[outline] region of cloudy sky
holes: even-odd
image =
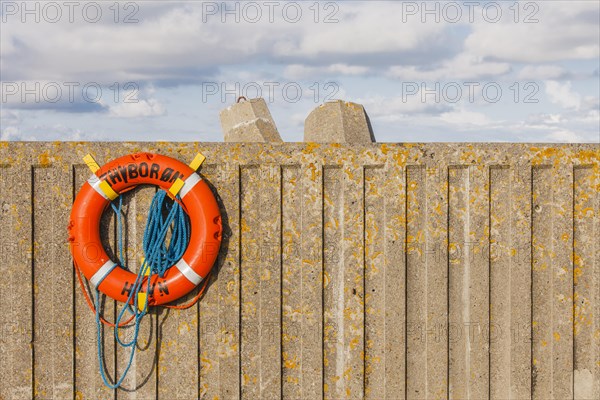
[[[304,119],[315,106],[328,100],[343,99],[364,104],[379,142],[454,141],[573,142],[600,142],[600,1],[479,1],[435,2],[389,1],[261,2],[159,1],[29,2],[0,0],[1,140],[145,140],[222,141],[218,113],[241,96],[266,98],[284,141],[302,141]]]

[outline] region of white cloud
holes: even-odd
[[[30,24],[21,24],[13,19],[4,25],[0,53],[4,62],[3,71],[4,79],[15,80],[39,79],[64,81],[93,82],[109,85],[116,81],[198,81],[214,74],[221,68],[228,65],[240,65],[258,60],[276,63],[287,62],[309,64],[316,67],[326,65],[329,72],[353,75],[366,72],[364,65],[379,63],[390,57],[399,57],[405,52],[420,54],[425,61],[437,57],[437,52],[431,52],[431,48],[443,48],[451,37],[442,33],[449,27],[443,24],[425,24],[414,18],[406,23],[398,24],[396,12],[400,11],[401,5],[385,2],[386,12],[366,2],[341,2],[336,16],[338,23],[315,23],[311,3],[302,3],[304,17],[297,23],[287,22],[280,16],[271,24],[266,17],[256,24],[244,22],[223,24],[218,16],[203,21],[202,3],[189,2],[166,6],[150,2],[144,2],[139,5],[142,10],[157,8],[163,12],[147,12],[137,24],[115,24],[112,20],[95,23],[39,23],[32,30]]]
[[[0,134],[0,140],[4,141],[15,140],[23,140],[20,131],[19,126],[21,122],[21,119],[18,111],[9,110],[5,109],[0,109],[0,125],[1,129]]]
[[[368,67],[355,65],[351,65],[340,63],[320,67],[318,66],[310,66],[299,64],[292,64],[287,66],[284,70],[283,76],[293,79],[301,79],[311,77],[321,77],[328,76],[347,75],[354,76],[366,74],[370,69]]]
[[[550,142],[579,142],[600,143],[600,112],[597,110],[570,110],[564,113],[540,114],[532,114],[526,120],[519,123],[512,122],[510,125],[505,126],[505,129],[523,132],[524,136],[519,139],[523,141]]]
[[[504,12],[513,18],[503,18],[499,23],[490,23],[483,20],[477,20],[473,25],[473,30],[465,42],[465,49],[470,53],[486,57],[492,57],[499,60],[532,63],[549,62],[568,59],[597,59],[600,55],[600,47],[597,42],[600,35],[597,16],[600,11],[600,3],[593,1],[547,1],[543,2],[530,2],[534,7],[524,11],[524,3],[519,3],[520,11],[517,24],[514,20],[514,11],[507,9],[513,2],[504,3]],[[536,14],[532,17],[539,22],[525,23],[524,18],[532,13]]]
[[[121,102],[115,105],[109,105],[109,115],[114,117],[123,118],[152,117],[164,115],[166,111],[165,107],[157,100],[152,98],[146,99],[141,99],[133,98],[134,101],[130,102]]]
[[[0,109],[0,124],[3,126],[14,126],[19,124],[20,122],[20,116],[18,111],[11,110],[5,109]]]
[[[546,136],[549,142],[574,143],[578,143],[583,141],[583,137],[576,133],[569,130],[558,130],[551,133]]]
[[[532,123],[552,125],[563,123],[568,121],[563,115],[559,114],[545,114],[536,114],[530,115],[529,119]]]
[[[361,98],[355,100],[364,106],[369,116],[380,118],[390,121],[402,120],[406,115],[423,113],[426,114],[439,114],[450,109],[447,105],[439,102],[432,102],[423,101],[420,91],[417,94],[409,96],[386,97],[380,96]]]
[[[491,121],[489,119],[485,114],[477,112],[472,111],[468,111],[464,109],[458,109],[460,110],[447,112],[440,115],[441,120],[452,125],[469,126],[467,125],[482,127],[490,124]]]
[[[482,57],[463,53],[451,59],[442,62],[440,66],[436,68],[426,69],[422,67],[412,66],[393,66],[389,68],[388,76],[406,81],[413,80],[424,81],[455,80],[470,80],[488,77],[494,77],[506,74],[511,70],[510,64],[506,63],[487,61]]]
[[[559,66],[553,65],[525,65],[521,70],[518,75],[518,79],[525,80],[554,80],[563,78],[567,75],[567,71],[563,68]]]
[[[567,109],[572,109],[579,110],[582,102],[581,95],[571,90],[571,82],[562,83],[555,81],[545,81],[545,90],[551,102],[559,105]]]
[[[390,2],[375,4],[371,2],[346,2],[340,3],[339,23],[329,24],[311,24],[306,26],[298,40],[282,40],[276,42],[274,54],[280,56],[304,57],[314,59],[325,54],[352,55],[387,54],[391,53],[416,50],[427,53],[426,45],[432,46],[439,43],[445,37],[441,34],[449,27],[445,24],[423,23],[417,18],[409,18],[407,22],[399,23],[399,16],[402,12],[403,7],[401,2]],[[381,11],[385,6],[385,12]]]
[[[24,140],[22,136],[18,127],[10,126],[3,128],[1,133],[0,140],[3,141],[7,141]]]

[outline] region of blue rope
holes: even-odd
[[[95,296],[98,351],[98,360],[103,381],[106,386],[112,389],[120,387],[132,364],[138,338],[140,325],[143,318],[148,312],[148,299],[142,309],[138,305],[138,295],[142,290],[143,281],[149,271],[146,282],[145,292],[149,295],[151,291],[150,283],[154,274],[163,277],[165,272],[180,259],[188,246],[190,230],[190,223],[189,218],[179,203],[168,199],[166,192],[161,190],[156,193],[151,204],[143,239],[143,248],[145,259],[140,268],[126,303],[121,309],[115,322],[114,334],[118,344],[125,348],[131,348],[128,363],[123,373],[113,385],[106,376],[103,355],[103,343],[102,326],[100,318],[100,293],[98,288],[105,277],[109,275],[112,269],[101,279],[96,288],[96,298]],[[135,316],[133,324],[126,327],[134,326],[133,338],[128,342],[122,342],[119,333],[119,326],[126,310]],[[119,257],[120,265],[125,267],[123,252],[122,217],[122,198],[120,195],[118,205],[110,203],[117,217]],[[168,245],[166,239],[169,232],[172,232]],[[134,303],[131,308],[132,299]]]
[[[146,261],[153,267],[153,271],[163,277],[165,271],[179,260],[187,247],[189,239],[190,226],[188,218],[181,206],[177,202],[169,203],[164,202],[167,195],[165,191],[159,191],[153,198],[151,206],[151,211],[149,215],[143,241],[143,248],[146,255]],[[171,234],[171,239],[168,247],[165,241],[170,226],[173,221],[175,221]],[[167,205],[164,210],[168,213],[166,217],[160,212],[151,212],[154,210],[163,210],[163,204]]]

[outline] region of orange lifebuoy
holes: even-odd
[[[171,189],[174,183],[180,185],[179,194],[190,219],[191,229],[189,244],[182,257],[178,262],[167,270],[163,276],[153,275],[150,284],[150,291],[147,295],[149,306],[165,304],[180,298],[190,292],[206,278],[216,260],[220,247],[222,231],[220,212],[215,198],[207,183],[189,166],[177,160],[163,155],[147,153],[137,153],[116,159],[96,171],[83,185],[74,202],[69,223],[71,251],[75,263],[94,287],[115,300],[126,302],[137,276],[119,265],[109,258],[101,242],[100,231],[100,222],[102,214],[111,201],[119,195],[141,184],[155,185],[165,190]],[[145,293],[147,286],[146,277],[140,290]]]

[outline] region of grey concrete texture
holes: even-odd
[[[365,144],[375,142],[375,138],[372,129],[368,116],[364,108],[361,104],[340,100],[336,100],[322,104],[315,108],[307,117],[305,121],[304,132],[304,142],[331,143],[350,143]]]
[[[255,142],[259,143],[282,142],[275,123],[273,119],[264,98],[256,98],[247,100],[243,99],[232,105],[224,109],[220,113],[220,119],[225,142]]]
[[[126,398],[137,399],[447,399],[597,399],[600,395],[600,148],[598,144],[475,144],[163,143],[1,143],[0,148],[0,244],[3,278],[0,282],[0,315],[4,316],[0,338],[0,399]],[[124,387],[113,393],[103,385],[97,368],[95,320],[78,288],[66,240],[68,218],[73,198],[90,173],[81,158],[90,152],[101,165],[124,154],[155,151],[189,163],[200,150],[207,158],[200,172],[215,191],[224,220],[223,246],[203,299],[187,311],[155,308],[142,325],[138,353]],[[154,188],[141,188],[125,195],[126,255],[131,269],[137,269],[146,215]],[[105,360],[110,377],[123,371],[127,353],[115,345],[111,329],[104,329]],[[116,250],[115,217],[108,211],[103,221],[104,245]],[[103,314],[113,321],[119,304],[103,298]]]

